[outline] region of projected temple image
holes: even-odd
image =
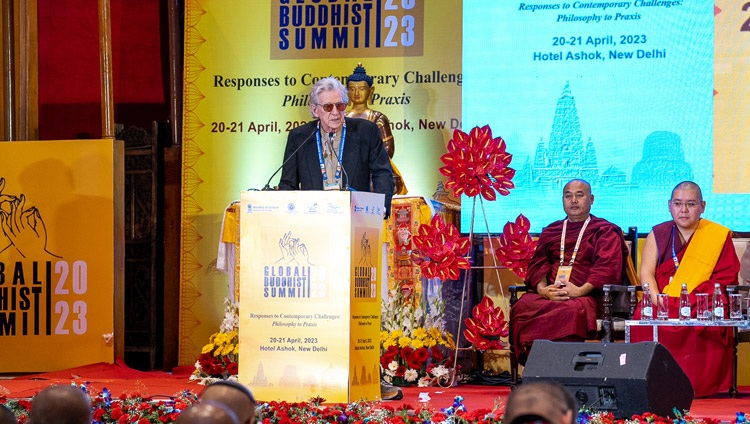
[[[667,131],[656,131],[650,134],[644,142],[643,156],[632,168],[630,175],[617,167],[612,165],[605,170],[599,170],[595,141],[589,137],[585,144],[574,97],[567,83],[562,94],[558,100],[548,143],[541,140],[537,145],[532,162],[526,162],[516,170],[515,184],[517,188],[553,188],[558,191],[567,181],[576,178],[585,179],[595,187],[602,189],[640,187],[647,191],[666,188],[671,189],[677,182],[693,179],[692,166],[685,161],[680,135]]]
[[[632,207],[610,199],[620,199],[624,192],[654,200],[657,205],[666,202],[664,195],[677,183],[694,178],[691,166],[685,159],[680,135],[669,131],[653,131],[643,142],[642,156],[630,158],[630,163],[623,169],[613,165],[602,169],[599,165],[597,146],[602,146],[602,150],[606,151],[607,140],[596,140],[586,136],[586,129],[581,127],[576,100],[569,83],[566,82],[555,108],[547,140],[540,139],[532,156],[515,155],[513,163],[517,170],[514,180],[516,187],[507,198],[500,199],[497,205],[504,210],[509,205],[520,210],[527,216],[533,217],[541,212],[536,223],[532,218],[532,228],[537,228],[545,222],[543,213],[548,209],[534,206],[551,204],[550,209],[557,208],[560,190],[570,179],[584,179],[590,183],[596,197],[596,211],[610,213],[617,209],[629,208],[628,217],[637,216],[642,205],[633,202]],[[637,224],[632,222],[620,224],[625,227]]]
[[[713,2],[702,0],[667,9],[639,8],[640,20],[606,23],[618,10],[603,10],[601,23],[558,21],[554,11],[520,9],[516,3],[497,2],[490,5],[478,0],[465,0],[466,19],[474,24],[464,29],[464,56],[463,129],[487,125],[507,142],[507,151],[513,155],[512,167],[517,170],[511,195],[484,204],[483,213],[472,213],[472,206],[462,208],[461,231],[467,233],[474,221],[473,231],[496,233],[521,213],[530,219],[532,233],[539,233],[546,224],[562,218],[560,188],[573,177],[590,181],[595,199],[591,212],[624,228],[635,226],[644,234],[655,224],[670,218],[667,202],[672,188],[681,181],[692,180],[701,185],[707,205],[706,218],[721,222],[738,232],[750,232],[750,212],[738,206],[750,200],[737,184],[716,180],[716,176],[734,172],[736,181],[745,181],[743,168],[726,169],[715,157],[738,139],[728,139],[714,109],[716,100],[714,54]],[[658,56],[638,55],[639,51],[655,49],[665,53]],[[561,59],[539,60],[538,51]],[[588,40],[607,39],[609,44],[588,44]],[[471,205],[473,199],[464,197],[463,205]]]

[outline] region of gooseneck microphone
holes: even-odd
[[[336,133],[332,131],[328,133],[328,139],[329,147],[333,155],[337,159],[337,163],[341,168],[343,172],[345,180],[344,184],[342,188],[343,191],[349,191],[349,180],[348,175],[344,166],[342,162],[338,160],[338,156],[335,151],[333,147],[333,139]]]
[[[270,177],[267,182],[262,189],[263,191],[272,190],[270,186],[271,181],[278,172],[282,170],[282,169],[298,152],[318,131],[317,126],[314,131],[306,137],[300,145],[283,161],[281,165]]]

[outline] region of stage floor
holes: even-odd
[[[199,394],[204,387],[189,379],[191,367],[176,368],[173,373],[159,372],[144,372],[131,369],[121,363],[115,364],[96,364],[55,372],[14,377],[6,375],[0,382],[0,396],[5,396],[10,399],[26,399],[32,397],[43,388],[53,384],[84,384],[88,382],[93,390],[97,391],[106,387],[115,396],[124,393],[128,394],[136,392],[149,397],[170,396],[185,390],[191,390]],[[511,389],[507,386],[492,386],[460,384],[449,388],[431,387],[422,388],[416,387],[403,388],[404,396],[402,400],[384,402],[394,407],[399,407],[405,403],[417,409],[421,406],[420,399],[429,396],[428,407],[432,410],[438,411],[451,406],[456,395],[463,397],[463,404],[469,411],[481,408],[493,409],[498,402],[504,402]],[[738,397],[733,399],[726,395],[719,395],[693,400],[690,412],[692,416],[699,418],[710,418],[730,422],[736,418],[736,412],[750,412],[750,387],[740,387]]]

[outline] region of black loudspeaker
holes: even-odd
[[[690,409],[694,393],[689,379],[666,348],[657,342],[617,343],[556,342],[538,340],[533,343],[522,377],[523,384],[538,381],[555,381],[565,386],[578,402],[579,406],[595,411],[612,412],[616,418],[629,418],[633,415],[649,412],[665,417],[674,417],[673,408],[681,412]]]

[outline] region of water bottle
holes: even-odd
[[[722,293],[720,283],[715,283],[712,303],[713,311],[713,321],[720,321],[724,319],[724,301]]]
[[[682,283],[680,297],[679,317],[680,321],[686,321],[690,320],[691,316],[691,303],[686,283]]]
[[[653,308],[650,296],[649,287],[648,283],[644,282],[642,285],[643,289],[643,296],[641,302],[641,320],[653,320]]]

